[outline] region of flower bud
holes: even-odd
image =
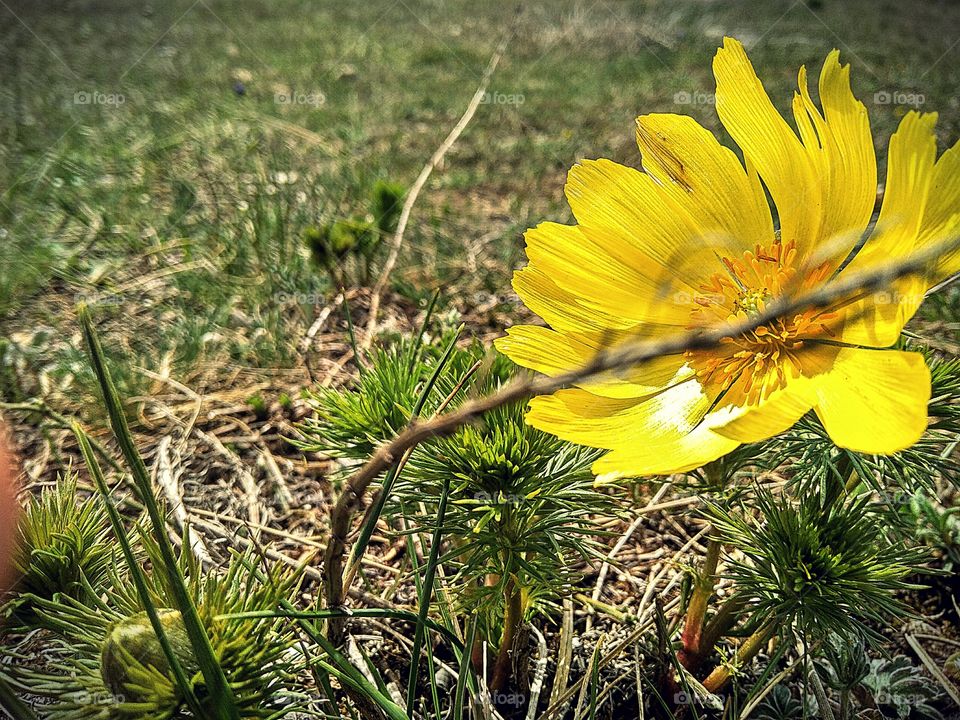
[[[122,697],[128,702],[146,702],[164,693],[164,688],[147,688],[144,681],[151,675],[143,671],[153,668],[172,680],[172,675],[168,661],[147,614],[143,612],[115,622],[109,629],[101,647],[101,675],[105,685],[115,696]],[[161,608],[158,613],[162,627],[175,655],[188,676],[195,674],[198,669],[193,658],[191,645],[179,611]]]

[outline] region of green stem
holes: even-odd
[[[775,630],[774,622],[768,622],[749,637],[740,647],[735,656],[735,661],[740,665],[744,665],[754,658],[767,642]],[[713,670],[703,683],[704,688],[711,693],[716,692],[723,688],[733,675],[729,665],[723,664]]]
[[[860,479],[859,475],[856,471],[856,469],[851,466],[851,468],[845,484],[845,491],[848,493],[852,493],[860,483]]]
[[[627,624],[637,622],[636,616],[622,611],[618,608],[612,605],[593,598],[582,593],[577,593],[572,596],[576,600],[607,615],[619,623]]]
[[[420,604],[412,652],[412,660],[408,680],[407,713],[412,717],[416,695],[421,651],[426,637],[427,620],[437,568],[439,564],[439,554],[445,517],[449,494],[450,480],[449,475],[445,477],[437,511],[436,525],[434,531],[419,600]]]
[[[815,668],[811,667],[808,673],[808,677],[813,688],[817,701],[820,717],[824,720],[836,720],[828,699],[824,688]]]
[[[824,504],[825,511],[831,507],[842,495],[851,493],[860,484],[860,477],[853,462],[849,458],[849,456],[845,455],[838,462],[836,475],[827,475],[831,480],[828,486]]]
[[[504,591],[505,599],[504,626],[500,644],[494,666],[490,688],[492,692],[497,693],[504,691],[510,676],[512,660],[512,648],[516,634],[522,621],[523,613],[521,591],[517,586],[514,578],[511,574],[507,580]]]
[[[742,598],[734,596],[727,600],[718,610],[703,630],[700,641],[701,648],[712,650],[723,636],[731,630],[740,618],[745,606],[745,602]]]
[[[710,599],[717,581],[717,571],[721,550],[721,544],[719,540],[711,538],[708,542],[706,555],[700,572],[696,580],[687,610],[685,626],[681,638],[682,643],[681,660],[688,669],[695,667],[702,661],[704,655],[710,651],[712,647],[703,644],[704,627]]]
[[[839,711],[841,720],[846,720],[850,713],[849,709],[850,703],[850,690],[846,690],[841,693]]]

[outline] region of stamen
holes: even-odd
[[[798,352],[811,335],[835,336],[825,323],[837,316],[832,312],[813,309],[796,314],[793,318],[780,318],[735,338],[729,338],[713,351],[692,351],[685,354],[701,382],[718,393],[727,393],[736,385],[744,403],[755,404],[786,385],[790,378],[802,373]],[[719,319],[734,322],[761,314],[769,302],[794,286],[798,270],[795,264],[797,253],[795,241],[783,243],[778,238],[768,247],[757,246],[738,259],[716,255],[723,271],[715,273],[700,287],[704,295],[696,297],[691,310],[691,328],[702,327]],[[810,287],[823,281],[829,271],[825,264],[804,274],[801,287]]]

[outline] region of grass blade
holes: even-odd
[[[103,499],[107,513],[138,594],[157,639],[186,703],[194,713],[199,713],[198,717],[203,717],[203,711],[199,701],[193,691],[193,687],[171,645],[159,617],[158,611],[151,596],[143,570],[132,549],[119,513],[113,501],[101,469],[94,453],[88,437],[78,423],[73,423],[73,431],[78,441],[82,455],[94,481],[96,487]]]
[[[411,345],[408,369],[412,372],[419,357],[422,347],[422,341],[428,325],[432,317],[435,307],[440,295],[439,287],[434,293],[429,303],[425,313],[423,321],[420,326],[418,332],[415,342]]]
[[[323,649],[333,664],[323,662],[319,663],[321,668],[338,678],[344,686],[348,686],[369,701],[376,704],[387,716],[391,720],[409,720],[405,712],[392,700],[379,691],[377,687],[370,683],[358,669],[335,647],[316,628],[310,621],[301,619],[299,624],[309,638]],[[293,617],[298,614],[294,607],[287,601],[283,601],[280,606]]]
[[[166,522],[159,508],[146,467],[136,447],[125,416],[120,398],[112,380],[101,345],[95,331],[90,313],[84,304],[77,309],[93,369],[99,382],[114,434],[129,468],[140,498],[148,513],[177,607],[181,614],[185,629],[207,688],[212,716],[218,720],[237,720],[239,715],[234,696],[212,647],[187,587],[171,543],[165,532]]]
[[[420,662],[420,656],[426,633],[426,621],[433,592],[434,581],[439,561],[439,553],[447,504],[449,496],[450,480],[448,475],[444,481],[437,509],[436,524],[431,543],[430,552],[425,569],[424,578],[419,598],[419,613],[412,651],[410,673],[408,679],[407,712],[412,715],[413,704],[415,700]]]
[[[357,539],[352,547],[345,575],[348,579],[352,579],[354,571],[364,554],[381,516],[387,499],[391,493],[393,485],[402,469],[402,462],[392,466],[385,476],[379,494],[371,506]],[[422,411],[442,372],[451,358],[463,327],[462,324],[455,333],[436,366],[431,376],[421,392],[413,409],[412,419],[417,417]]]
[[[476,640],[478,621],[474,616],[467,629],[465,648],[460,658],[459,670],[455,695],[453,714],[453,720],[462,720],[463,716],[465,694],[468,678],[472,678],[472,649]]]

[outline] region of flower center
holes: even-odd
[[[750,289],[743,292],[734,302],[734,308],[737,313],[744,313],[751,317],[755,317],[761,314],[765,308],[765,302],[771,298],[769,291],[765,288],[759,289]]]
[[[807,340],[833,335],[826,324],[836,314],[818,309],[810,309],[777,319],[736,337],[725,339],[717,348],[687,352],[685,357],[707,391],[726,398],[732,404],[755,404],[786,384],[790,378],[800,376],[804,370],[799,352]],[[799,274],[796,246],[793,241],[783,243],[778,239],[767,247],[757,246],[740,258],[718,257],[723,270],[715,273],[699,287],[691,312],[691,328],[702,328],[754,318],[763,313],[769,302],[787,293],[808,289],[823,282],[831,269],[827,263]]]

